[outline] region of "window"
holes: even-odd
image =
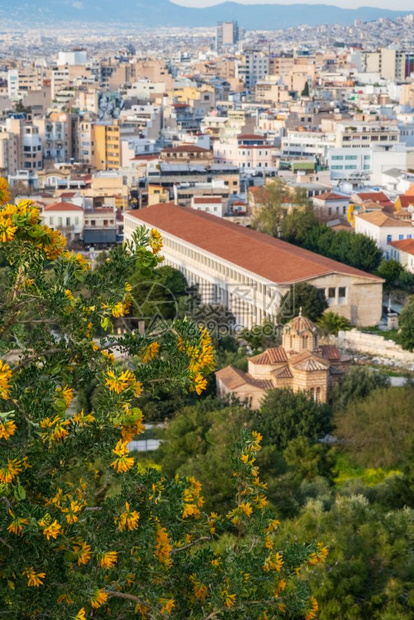
[[[71,221],[70,218],[71,217],[66,217],[66,226],[70,226]]]
[[[402,234],[399,235],[399,240],[403,240],[404,239],[404,235]]]
[[[336,289],[334,288],[329,288],[328,291],[328,298],[331,299],[335,298],[336,296]]]
[[[342,298],[346,297],[346,287],[339,287],[338,291],[338,295],[341,299]]]
[[[392,240],[392,236],[393,235],[389,234],[387,236],[387,244],[389,244]]]

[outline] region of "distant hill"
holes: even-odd
[[[65,20],[103,23],[117,21],[147,27],[190,27],[213,26],[219,21],[237,20],[241,26],[247,29],[273,30],[306,24],[310,25],[327,24],[350,24],[356,19],[371,21],[383,17],[394,19],[398,16],[407,14],[407,12],[368,7],[353,9],[347,9],[326,5],[306,5],[300,4],[292,5],[274,4],[244,5],[229,1],[209,8],[191,8],[179,6],[168,0],[0,0],[0,18],[7,18],[23,23],[46,23]]]

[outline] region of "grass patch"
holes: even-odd
[[[382,468],[366,468],[354,465],[350,461],[347,455],[343,453],[339,453],[337,456],[336,465],[335,469],[337,474],[334,480],[335,484],[339,487],[350,480],[359,479],[364,482],[368,486],[373,486],[382,482],[390,476],[402,473],[397,470],[386,470]]]

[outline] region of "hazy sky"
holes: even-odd
[[[329,4],[346,8],[357,8],[363,6],[371,6],[399,10],[414,11],[414,0],[393,0],[391,3],[390,0],[234,0],[244,4],[262,4],[266,3],[287,4]],[[173,0],[175,3],[187,6],[198,7],[210,6],[223,2],[223,0]]]

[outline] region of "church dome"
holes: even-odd
[[[313,322],[309,319],[303,316],[302,315],[302,311],[300,311],[300,314],[285,325],[285,328],[288,328],[290,330],[294,330],[299,336],[304,332],[308,331],[313,332],[317,331],[317,328]]]
[[[284,326],[283,331],[282,344],[286,351],[290,354],[302,352],[304,350],[312,351],[318,349],[319,330],[311,320],[303,316],[302,315],[302,308],[298,316],[294,318]]]

